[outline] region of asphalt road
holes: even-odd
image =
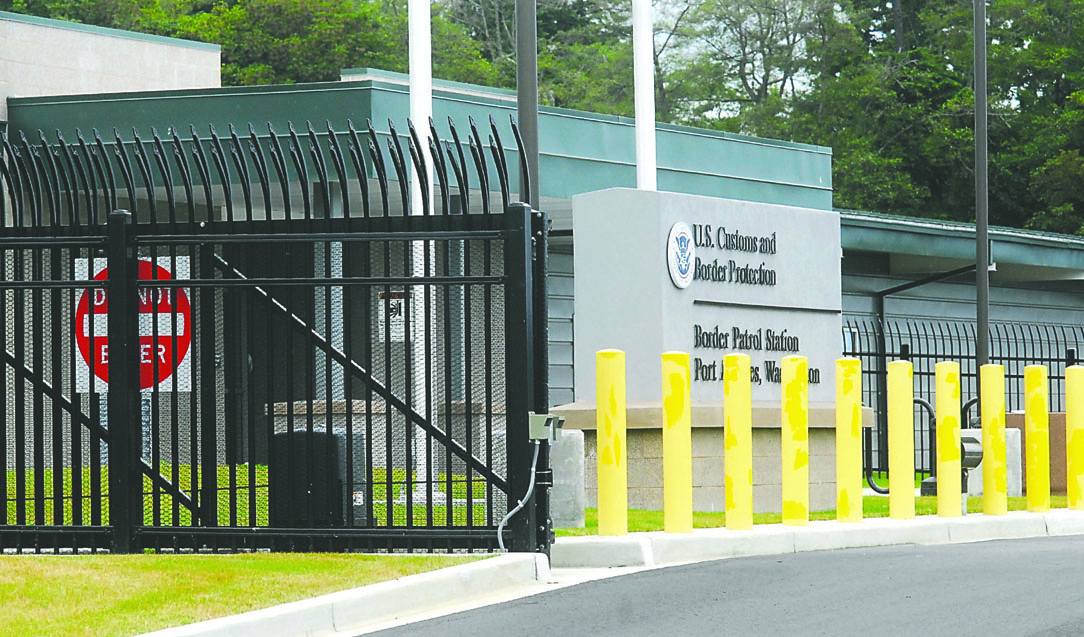
[[[845,635],[1084,635],[1084,536],[1004,541],[923,547],[913,546],[817,552],[724,560],[653,570],[591,582],[377,633],[381,635],[428,635],[481,637],[515,635]]]

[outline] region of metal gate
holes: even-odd
[[[199,133],[104,138],[2,139],[0,158],[0,312],[4,331],[0,379],[0,489],[7,513],[0,520],[0,549],[24,551],[261,550],[347,551],[494,550],[498,523],[529,489],[533,450],[527,438],[528,411],[546,409],[545,344],[545,216],[510,200],[507,159],[497,125],[491,119],[488,144],[473,121],[465,144],[450,121],[446,140],[430,122],[425,146],[410,123],[408,135],[368,128],[296,132]],[[503,539],[514,551],[549,550],[547,498],[540,496],[510,521]],[[435,185],[420,180],[412,196],[409,176],[429,168]]]

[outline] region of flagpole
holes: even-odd
[[[653,25],[652,10],[650,0],[633,0],[634,89],[635,93],[635,127],[637,174],[637,189],[656,191],[657,185],[655,125]]]

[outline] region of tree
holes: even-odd
[[[682,28],[683,50],[679,57],[682,69],[673,75],[673,91],[685,104],[685,117],[694,122],[703,124],[710,120],[738,118],[738,130],[761,132],[773,119],[786,112],[788,102],[800,92],[806,83],[806,40],[813,33],[817,15],[829,5],[820,0],[706,0],[692,10],[687,26]]]

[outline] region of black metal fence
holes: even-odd
[[[872,318],[852,317],[843,321],[844,355],[861,358],[863,370],[863,403],[875,410],[875,426],[866,443],[866,466],[873,471],[888,471],[885,363],[894,360],[911,360],[914,371],[914,397],[934,403],[935,365],[942,361],[959,362],[961,374],[961,398],[964,413],[963,426],[968,427],[970,418],[978,416],[977,398],[978,384],[975,347],[975,324],[967,322],[906,319],[881,322]],[[1065,368],[1076,363],[1084,345],[1084,326],[994,322],[990,329],[990,363],[1004,365],[1006,382],[1006,411],[1023,410],[1023,378],[1025,365],[1042,365],[1048,368],[1050,411],[1064,411],[1064,388]],[[916,472],[931,476],[936,470],[935,448],[932,440],[930,417],[926,410],[916,405],[915,438]]]
[[[431,121],[425,146],[410,123],[405,153],[395,127],[296,132],[249,134],[161,136],[85,140],[0,140],[0,312],[4,328],[0,383],[0,550],[363,550],[494,550],[500,520],[529,488],[532,455],[527,435],[528,410],[546,411],[546,375],[535,373],[533,359],[544,362],[545,276],[546,217],[510,200],[507,160],[496,123],[491,120],[488,144],[473,121],[465,144],[452,124],[444,141]],[[510,521],[504,540],[514,550],[549,550],[548,513],[544,496]],[[412,174],[431,169],[436,182],[409,193]]]

